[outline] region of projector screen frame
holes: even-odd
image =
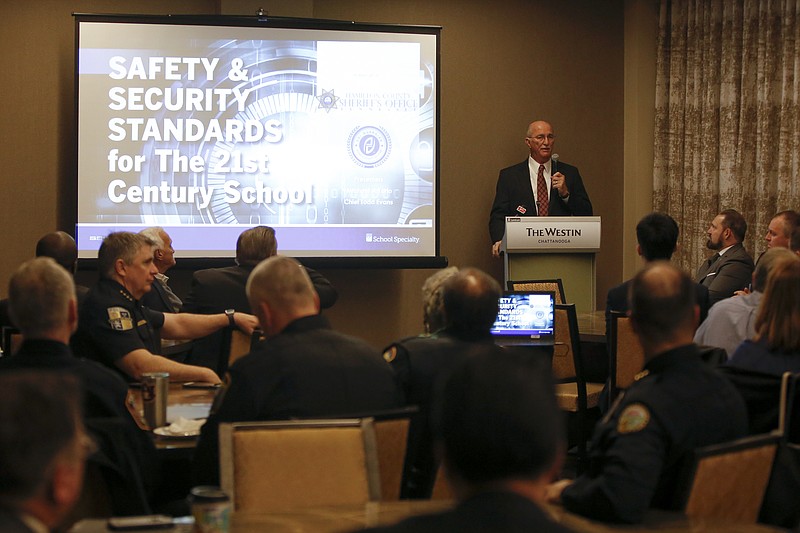
[[[432,99],[434,100],[434,176],[432,181],[433,197],[433,217],[434,253],[430,255],[362,256],[303,255],[296,258],[304,264],[318,268],[440,268],[447,265],[447,258],[440,254],[440,146],[441,26],[394,24],[268,16],[161,15],[73,13],[75,21],[75,85],[76,89],[74,110],[76,131],[79,125],[80,27],[82,23],[154,24],[158,25],[239,27],[258,28],[275,28],[305,30],[325,30],[355,32],[370,32],[431,35],[435,37],[435,67]],[[181,257],[180,241],[176,243],[178,262],[175,268],[188,269],[207,268],[232,264],[235,242],[231,243],[230,255],[202,257]],[[76,171],[74,184],[75,206],[74,218],[77,240],[79,219],[78,206],[78,170],[79,140],[76,134],[74,141],[74,148]],[[81,256],[79,266],[82,270],[95,268],[97,258]],[[276,228],[280,253],[280,224],[267,224]]]

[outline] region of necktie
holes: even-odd
[[[708,263],[708,269],[710,269],[713,264],[721,257],[719,253],[715,253],[712,257],[709,258]]]
[[[538,216],[548,216],[549,198],[546,183],[544,177],[544,172],[545,168],[544,165],[540,165],[538,171],[537,184]]]

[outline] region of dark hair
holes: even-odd
[[[629,296],[630,304],[630,316],[640,336],[657,343],[671,340],[680,329],[688,325],[694,326],[694,318],[695,294],[694,283],[688,275],[665,261],[658,261],[649,264],[634,277],[631,283]]]
[[[154,247],[156,243],[143,234],[122,231],[108,234],[104,239],[98,251],[98,272],[100,276],[109,279],[113,278],[116,261],[120,258],[126,265],[131,265],[142,247],[147,246]]]
[[[783,235],[785,238],[790,239],[800,224],[800,213],[793,210],[785,210],[775,214],[774,218],[782,217],[784,230]]]
[[[790,241],[790,250],[794,252],[800,251],[800,225],[793,230]]]
[[[564,446],[564,431],[562,415],[556,403],[551,373],[548,366],[541,363],[541,359],[488,344],[474,344],[465,361],[453,371],[437,399],[433,413],[434,429],[437,439],[442,445],[448,470],[457,477],[469,483],[478,484],[511,478],[535,478],[549,469]]]
[[[465,268],[446,280],[443,286],[443,307],[448,331],[464,339],[473,339],[487,335],[496,319],[498,310],[498,300],[502,293],[501,289],[497,281],[487,274],[477,268]]]
[[[80,394],[78,383],[75,377],[48,371],[15,371],[0,375],[0,388],[3,392],[3,398],[0,402],[0,504],[11,506],[32,496],[43,487],[54,461],[76,438],[80,425],[80,415],[78,401]]]
[[[257,226],[242,232],[237,240],[236,251],[236,263],[242,266],[255,266],[263,260],[277,254],[277,243],[274,229],[267,226]]]
[[[723,216],[722,222],[723,226],[730,229],[738,242],[744,241],[747,229],[747,224],[743,216],[737,211],[733,209],[726,209],[719,214]]]
[[[636,226],[637,241],[641,248],[642,254],[646,261],[665,260],[670,260],[676,248],[679,234],[679,229],[675,220],[670,216],[664,213],[654,212],[643,217]]]
[[[49,257],[53,259],[70,273],[74,273],[77,261],[77,246],[72,236],[62,231],[47,233],[37,243],[35,253],[36,257]]]

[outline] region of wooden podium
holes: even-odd
[[[595,254],[600,249],[601,217],[506,217],[506,231],[503,239],[505,282],[524,280],[561,278],[568,303],[575,303],[577,312],[590,312],[596,310],[596,277]]]

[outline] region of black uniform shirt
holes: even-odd
[[[702,362],[696,345],[690,344],[666,352],[648,361],[639,379],[620,398],[595,428],[591,447],[589,471],[576,479],[561,495],[565,509],[593,518],[619,522],[640,522],[647,507],[674,508],[677,477],[683,463],[695,448],[727,441],[744,436],[747,430],[747,415],[744,401],[736,389],[722,376]]]
[[[73,347],[75,352],[82,356],[99,361],[111,367],[125,355],[137,349],[145,349],[154,354],[160,353],[160,344],[157,332],[164,324],[164,313],[147,309],[138,301],[120,284],[113,280],[101,279],[90,291],[81,307],[79,318],[79,330],[73,338]]]

